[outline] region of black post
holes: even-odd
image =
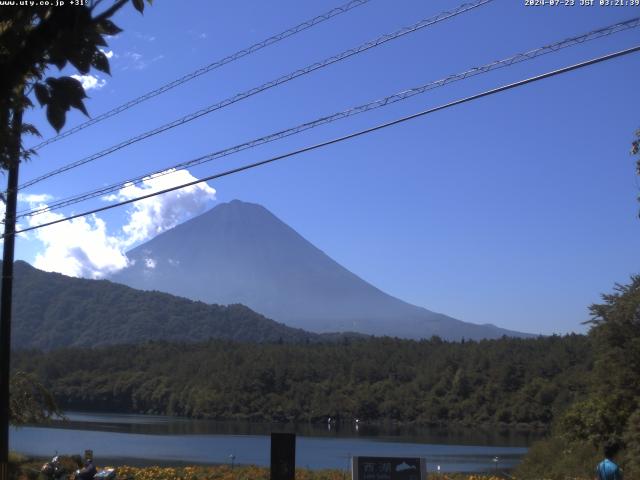
[[[12,122],[13,157],[8,168],[8,176],[5,221],[0,307],[0,480],[8,480],[9,476],[8,467],[9,436],[9,390],[10,376],[12,295],[15,237],[15,227],[17,200],[18,178],[22,124],[22,106],[18,105],[14,111]]]
[[[288,433],[271,433],[271,457],[270,480],[295,480],[295,453],[296,435]]]

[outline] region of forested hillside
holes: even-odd
[[[594,367],[587,379],[586,393],[577,397],[575,402],[556,419],[553,435],[547,440],[534,445],[518,473],[518,478],[533,479],[545,478],[562,480],[570,476],[592,478],[596,463],[602,459],[602,447],[607,444],[616,445],[623,449],[617,460],[624,470],[625,479],[640,479],[640,276],[635,276],[628,285],[617,285],[615,293],[603,295],[603,303],[590,306],[593,319],[589,337],[593,351]]]
[[[431,424],[452,423],[477,424],[484,423],[525,424],[529,426],[545,426],[571,403],[584,396],[587,372],[593,367],[588,337],[572,335],[530,339],[504,339],[475,342],[450,343],[434,338],[426,342],[383,338],[347,341],[331,344],[248,344],[214,341],[198,344],[184,344],[157,342],[134,346],[111,346],[93,350],[73,348],[44,353],[29,351],[15,352],[13,368],[35,372],[53,392],[63,408],[180,415],[202,418],[324,422],[328,416],[342,420],[418,422]]]
[[[272,342],[277,341],[292,342],[315,341],[320,339],[319,335],[288,327],[271,320],[242,305],[221,306],[202,303],[159,292],[144,292],[107,281],[72,278],[59,274],[40,271],[23,262],[16,262],[14,291],[12,344],[14,348],[34,348],[46,350],[71,346],[94,346],[124,343],[144,342],[149,340],[202,341],[212,338],[254,342]]]

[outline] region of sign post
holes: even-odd
[[[271,457],[270,480],[295,480],[295,450],[296,438],[295,434],[285,433],[271,433]]]

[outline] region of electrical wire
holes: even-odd
[[[184,124],[262,92],[290,81],[301,76],[305,75],[396,39],[489,3],[494,0],[476,0],[475,2],[463,4],[453,10],[442,13],[434,17],[424,19],[412,25],[382,36],[333,56],[300,69],[211,105],[154,129],[143,133],[80,160],[71,163],[21,184],[18,189],[23,189],[57,175],[86,164],[108,155],[133,144]]]
[[[453,82],[462,80],[498,69],[506,67],[566,48],[640,26],[640,16],[632,19],[597,29],[581,35],[572,37],[544,46],[518,54],[433,81],[417,87],[399,92],[392,95],[299,125],[255,139],[153,172],[148,173],[83,193],[61,199],[49,205],[33,209],[28,209],[18,212],[17,218],[37,215],[115,192],[128,185],[137,185],[149,178],[171,174],[176,171],[208,162],[296,134],[319,126],[395,103],[443,86]]]
[[[640,44],[633,47],[585,61],[485,91],[410,115],[346,135],[253,163],[232,169],[179,185],[105,206],[16,231],[12,233],[14,235],[57,224],[118,207],[201,183],[249,170],[303,153],[318,149],[377,131],[465,103],[555,76],[640,51]]]
[[[371,0],[352,0],[347,3],[290,28],[282,32],[209,64],[127,102],[53,137],[43,141],[32,148],[36,150],[76,133],[133,107],[207,73],[260,50],[339,15],[369,2]]]

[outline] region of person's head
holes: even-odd
[[[604,447],[604,454],[605,458],[609,459],[613,459],[617,454],[620,448],[618,443],[616,442],[607,442]]]

